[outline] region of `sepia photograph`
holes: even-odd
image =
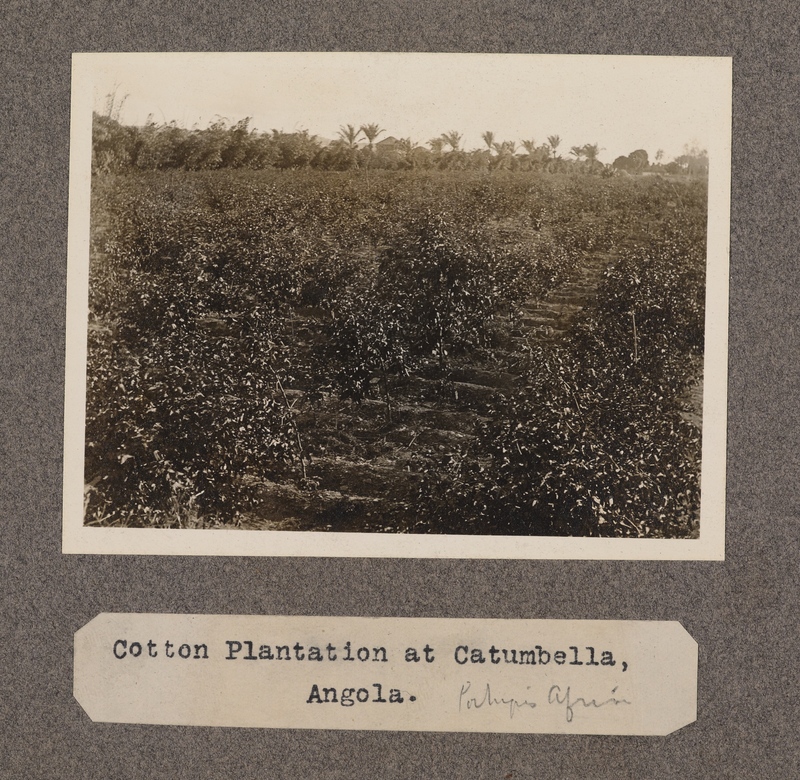
[[[64,510],[64,552],[534,558],[723,558],[724,548],[727,305],[730,175],[731,64],[728,58],[551,55],[284,53],[280,54],[75,54],[73,68]]]

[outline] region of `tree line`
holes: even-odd
[[[290,132],[274,129],[266,133],[252,129],[249,117],[233,123],[218,117],[205,128],[184,128],[173,122],[156,123],[150,118],[144,126],[124,125],[119,120],[117,111],[93,114],[92,173],[124,173],[139,170],[213,170],[223,168],[357,170],[533,170],[554,173],[585,173],[598,175],[639,174],[646,171],[674,174],[704,175],[708,169],[708,157],[704,150],[686,147],[685,154],[668,163],[663,164],[663,151],[659,150],[652,164],[645,150],[637,150],[606,165],[597,160],[602,149],[597,142],[571,147],[567,157],[560,155],[561,137],[551,135],[540,145],[533,139],[501,140],[490,130],[482,134],[484,148],[468,150],[463,148],[463,135],[454,129],[418,145],[409,138],[395,138],[377,124],[341,125],[336,140],[326,141],[304,130]]]

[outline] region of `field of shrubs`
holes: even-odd
[[[90,525],[177,528],[221,527],[374,532],[691,538],[698,533],[700,452],[698,393],[703,352],[707,186],[704,178],[660,176],[609,178],[527,172],[230,169],[211,171],[149,171],[93,176],[87,387],[85,522]]]

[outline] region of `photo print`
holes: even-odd
[[[157,54],[74,54],[73,77],[65,438],[64,551],[75,553],[515,558],[721,559],[724,554],[725,453],[731,102],[730,58],[392,53]]]

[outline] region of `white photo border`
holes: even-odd
[[[645,560],[724,560],[726,461],[729,250],[730,237],[732,61],[729,57],[661,58],[671,60],[695,60],[698,78],[712,80],[720,100],[709,132],[709,184],[703,408],[700,533],[697,539],[619,539],[574,537],[382,534],[297,531],[102,528],[84,526],[84,462],[89,261],[92,116],[97,69],[116,55],[83,53],[73,55],[72,85],[66,343],[65,419],[62,551],[69,554],[354,557],[504,559]],[[491,68],[491,57],[552,57],[554,65],[568,57],[613,59],[621,74],[635,72],[638,61],[654,58],[635,56],[585,55],[408,54],[404,57],[483,57]],[[171,58],[246,57],[338,57],[337,53],[235,54],[151,54],[125,56],[162,57],[167,68]],[[346,56],[369,58],[399,55],[352,53]]]

